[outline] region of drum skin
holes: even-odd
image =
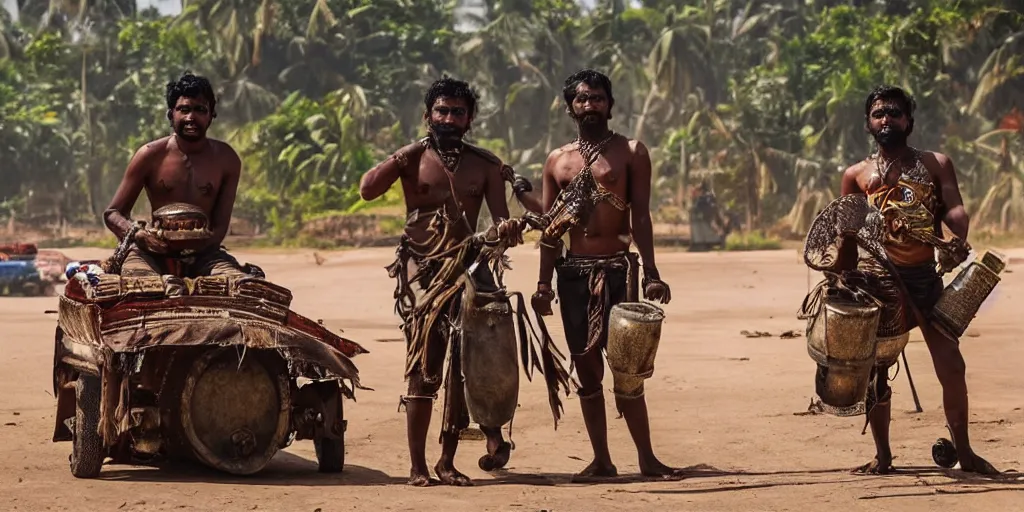
[[[274,364],[271,358],[256,351],[233,347],[207,349],[192,363],[185,380],[180,403],[180,422],[184,439],[200,462],[219,470],[238,475],[254,474],[264,468],[283,444],[289,429],[291,403],[288,375]]]
[[[472,300],[465,301],[462,315],[461,368],[465,381],[466,402],[471,419],[483,427],[500,427],[511,421],[518,405],[519,379],[518,357],[512,308],[509,300],[505,298],[490,301],[482,306],[475,305]]]

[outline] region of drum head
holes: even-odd
[[[187,376],[182,396],[182,424],[187,440],[201,461],[217,469],[236,474],[250,474],[261,470],[275,454],[288,430],[290,404],[287,375],[275,374],[256,351],[244,351],[229,347],[225,349],[212,349],[196,360]]]

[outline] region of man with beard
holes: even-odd
[[[637,269],[637,255],[629,251],[631,240],[636,242],[644,268],[644,298],[667,303],[670,299],[670,287],[660,279],[654,260],[653,233],[650,213],[651,161],[645,144],[610,131],[608,125],[614,100],[610,80],[598,71],[586,69],[567,77],[563,91],[568,113],[579,129],[576,140],[550,153],[543,169],[543,206],[549,224],[541,240],[540,280],[532,301],[535,309],[541,315],[552,315],[551,304],[555,294],[551,286],[552,273],[558,269],[558,293],[565,335],[578,375],[580,404],[595,458],[578,476],[583,477],[612,477],[618,475],[608,450],[605,405],[602,383],[604,372],[603,350],[607,342],[610,307],[627,299],[627,283],[635,285]],[[655,457],[651,444],[647,406],[642,389],[635,396],[615,396],[617,408],[624,418],[638,451],[640,471],[644,476],[678,476],[679,470],[666,466]],[[570,236],[568,252],[562,256],[561,238],[567,231]]]
[[[397,279],[396,310],[402,319],[407,345],[406,375],[409,394],[400,398],[407,410],[407,431],[411,463],[409,485],[424,486],[433,484],[425,459],[426,439],[433,405],[443,381],[445,392],[441,433],[442,455],[433,468],[440,482],[449,485],[471,485],[471,481],[453,466],[460,433],[469,426],[460,365],[458,343],[462,292],[469,285],[478,299],[498,291],[496,281],[487,265],[479,264],[471,268],[481,251],[471,243],[484,200],[501,237],[510,213],[504,195],[504,179],[520,182],[515,189],[524,190],[521,180],[493,154],[462,141],[476,113],[477,96],[467,83],[446,77],[435,82],[426,93],[424,117],[430,135],[401,149],[366,173],[361,182],[360,195],[366,201],[382,196],[397,180],[401,182],[407,209],[407,221],[395,262],[388,267],[390,277]],[[508,463],[510,444],[503,440],[499,427],[480,427],[487,438],[487,454],[479,461],[482,470],[498,469]],[[423,292],[416,293],[410,284],[418,283]],[[444,366],[447,354],[451,356],[446,372]]]
[[[966,259],[970,249],[967,242],[969,219],[963,205],[953,164],[948,156],[935,152],[918,150],[907,145],[907,138],[913,132],[915,101],[899,87],[882,86],[870,92],[865,103],[866,127],[877,143],[877,152],[846,170],[842,179],[842,195],[865,194],[870,204],[880,210],[886,222],[883,246],[898,275],[892,276],[870,258],[858,259],[856,244],[844,242],[839,265],[846,269],[857,268],[880,278],[875,295],[884,304],[878,330],[879,339],[906,335],[915,326],[920,328],[932,358],[938,379],[942,385],[944,410],[962,469],[969,472],[998,473],[989,463],[973,452],[968,436],[968,404],[964,360],[959,348],[959,341],[945,336],[929,324],[931,311],[944,289],[940,273],[949,272]],[[891,409],[891,390],[887,381],[887,368],[875,367],[868,399],[868,419],[876,447],[876,458],[855,472],[881,474],[893,472],[889,432]],[[956,237],[949,241],[941,239],[943,221]],[[916,308],[926,322],[919,326],[912,308]],[[896,282],[901,282],[909,296],[902,297]]]
[[[121,276],[146,276],[173,274],[184,276],[227,275],[238,276],[245,275],[238,262],[220,246],[227,235],[241,171],[241,160],[231,146],[224,142],[207,138],[206,132],[216,115],[216,99],[210,82],[205,78],[188,73],[166,85],[167,117],[174,131],[171,135],[146,144],[135,153],[111,202],[104,214],[105,225],[121,240],[133,232],[135,246],[130,249],[121,267]],[[171,248],[165,240],[148,230],[135,230],[130,219],[131,210],[143,188],[153,210],[175,203],[185,203],[199,208],[206,215],[212,235],[199,246],[190,247],[191,253],[187,255]]]

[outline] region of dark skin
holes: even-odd
[[[451,187],[448,173],[438,155],[417,142],[402,148],[396,153],[404,155],[407,162],[403,167],[398,160],[389,158],[366,173],[361,181],[360,194],[365,201],[382,196],[396,181],[401,180],[408,213],[419,209],[429,211],[451,203]],[[460,240],[472,234],[471,226],[476,227],[482,203],[486,202],[495,225],[509,217],[509,209],[504,196],[505,188],[500,166],[470,151],[464,151],[456,173],[450,174],[458,199],[469,223],[455,222],[451,235]],[[426,486],[432,483],[425,456],[426,441],[432,410],[432,402],[424,400],[414,400],[407,404],[408,442],[412,462],[409,485]],[[426,121],[434,123],[449,123],[467,131],[472,120],[466,101],[460,98],[440,97],[423,117]],[[470,479],[454,468],[454,461],[459,439],[458,434],[444,434],[442,440],[442,454],[434,469],[442,484],[462,486],[471,484]],[[480,428],[487,437],[487,448],[489,455],[494,456],[504,442],[499,428]],[[422,242],[429,236],[422,222],[406,228],[406,233],[415,241]],[[457,142],[453,140],[440,140],[443,145]]]
[[[943,406],[962,469],[968,472],[998,474],[998,470],[973,451],[968,437],[968,400],[965,376],[966,365],[958,345],[958,340],[948,338],[928,324],[919,327],[932,357],[937,377],[943,389]],[[964,208],[953,163],[946,155],[935,152],[922,152],[922,162],[930,174],[945,207],[941,220],[959,239],[966,240],[969,228],[969,218]],[[876,448],[876,458],[855,471],[865,473],[887,473],[891,471],[892,455],[889,437],[889,427],[891,416],[891,404],[877,405],[871,413],[869,420]],[[892,185],[898,181],[900,174],[899,163],[881,180],[871,175],[875,170],[875,163],[866,160],[852,166],[845,171],[842,180],[842,195],[872,193],[884,183]],[[885,100],[878,100],[869,111],[867,127],[870,133],[876,134],[885,128],[907,131],[911,119],[903,113],[902,105]],[[911,150],[905,143],[890,147],[879,147],[881,157],[904,162],[911,159]],[[856,246],[844,243],[843,266],[855,266]]]
[[[105,225],[121,240],[131,227],[130,213],[139,195],[143,189],[154,211],[168,204],[182,202],[198,206],[208,217],[212,236],[195,249],[199,251],[213,247],[219,247],[227,235],[241,172],[241,160],[228,143],[206,137],[206,132],[214,117],[207,99],[180,97],[170,113],[175,134],[146,144],[135,153],[104,217]],[[166,254],[169,250],[167,243],[147,230],[138,230],[134,239],[141,249],[156,254]],[[189,168],[187,162],[191,164],[191,178]]]
[[[629,211],[620,211],[604,201],[597,204],[586,226],[575,227],[570,232],[570,252],[581,255],[607,255],[628,250],[631,238],[636,243],[646,274],[653,277],[657,275],[654,258],[652,221],[650,216],[651,160],[644,143],[616,135],[592,167],[592,174],[601,185],[630,203]],[[625,400],[616,398],[616,405],[623,416],[638,451],[641,474],[648,476],[677,476],[681,470],[664,465],[654,454],[651,442],[647,406],[644,398]],[[605,138],[609,132],[607,125],[610,109],[609,100],[605,91],[580,83],[570,113],[577,121],[580,138],[596,142]],[[581,408],[594,453],[594,460],[578,475],[582,477],[613,477],[618,474],[608,450],[606,413],[603,400],[581,400]],[[576,143],[572,143],[555,150],[549,156],[543,169],[543,196],[544,212],[550,210],[558,194],[585,165]],[[542,246],[540,280],[533,302],[535,309],[542,315],[551,315],[552,281],[557,250]],[[573,359],[582,389],[601,389],[604,372],[604,361],[600,350],[594,350]],[[668,303],[671,296],[667,284],[653,280],[644,290],[644,297],[650,300]]]

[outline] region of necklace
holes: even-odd
[[[904,174],[907,167],[904,161],[908,157],[905,155],[893,158],[887,158],[882,156],[880,152],[877,151],[868,158],[874,161],[875,165],[875,169],[871,176],[872,182],[884,183],[892,186],[895,183],[890,183],[890,175],[895,170],[901,171],[897,175],[897,179]],[[916,166],[918,159],[918,151],[911,147],[909,150],[913,163],[910,167]]]
[[[428,145],[435,150],[446,171],[453,174],[456,172],[461,161],[462,151],[462,144],[450,149],[442,149],[434,137],[429,137]]]
[[[613,131],[609,131],[608,135],[603,139],[595,143],[587,140],[582,139],[578,134],[574,141],[578,147],[580,153],[588,167],[595,160],[615,134]]]

